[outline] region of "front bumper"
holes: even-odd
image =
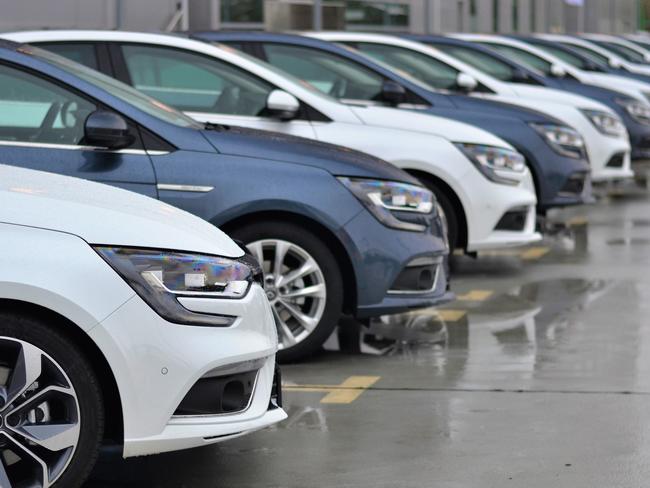
[[[160,317],[138,297],[134,296],[88,333],[104,353],[113,371],[120,394],[124,427],[124,457],[144,455],[195,447],[223,441],[273,424],[287,417],[281,407],[272,405],[272,399],[277,343],[276,330],[269,304],[261,287],[254,284],[248,295],[240,300],[222,300],[194,298],[180,299],[185,307],[197,312],[233,315],[239,318],[231,327],[199,327],[171,324]],[[256,364],[257,378],[249,402],[243,410],[217,415],[176,415],[177,410],[189,392],[201,379],[214,375],[225,374],[235,366],[250,363]]]
[[[464,180],[467,184],[467,188],[477,190],[466,194],[474,211],[471,213],[466,210],[468,225],[468,238],[467,251],[475,251],[527,245],[541,240],[541,236],[536,230],[536,204],[535,187],[530,172],[526,171],[518,185],[514,186],[495,183],[489,181],[477,171],[467,173]],[[522,225],[517,229],[504,229],[501,225],[505,216],[512,212],[519,212],[525,215]]]
[[[353,265],[357,288],[356,306],[352,313],[358,318],[364,318],[400,312],[414,308],[422,308],[438,305],[452,299],[452,295],[448,292],[448,275],[446,263],[447,247],[439,227],[439,220],[435,217],[428,231],[422,232],[402,231],[386,227],[367,211],[362,211],[339,231],[339,239],[344,243]],[[407,266],[419,260],[427,262],[433,261],[437,262],[437,278],[431,288],[425,290],[399,291],[391,291],[399,277]]]
[[[607,136],[600,133],[591,125],[584,124],[584,127],[576,127],[583,135],[592,170],[591,174],[593,182],[599,182],[631,178],[635,175],[631,168],[631,148],[629,140],[626,138]]]

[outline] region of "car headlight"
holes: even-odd
[[[378,220],[388,227],[404,230],[415,231],[424,231],[428,227],[424,225],[405,220],[400,213],[404,212],[414,214],[430,214],[434,207],[435,198],[432,192],[425,188],[419,186],[399,182],[343,177],[337,179],[350,190]]]
[[[463,143],[454,143],[470,160],[477,168],[484,175],[493,182],[514,185],[519,183],[519,178],[526,168],[526,162],[524,156],[516,151],[509,149],[491,146]]]
[[[611,136],[620,137],[626,134],[626,128],[618,116],[610,114],[609,113],[595,110],[591,110],[583,109],[583,113],[597,129],[597,130],[603,134]]]
[[[617,99],[616,102],[620,105],[625,108],[629,115],[636,121],[644,125],[650,125],[650,106],[636,100],[630,99]]]
[[[167,321],[178,324],[202,326],[228,326],[233,324],[237,317],[192,312],[181,305],[178,298],[187,297],[238,299],[244,297],[248,292],[253,282],[262,283],[262,271],[255,259],[247,254],[238,259],[160,250],[122,247],[96,246],[95,250],[135,291],[151,308]]]
[[[564,156],[576,159],[581,159],[585,157],[585,143],[581,134],[570,127],[552,124],[545,124],[531,123],[530,125],[537,131],[556,152]]]

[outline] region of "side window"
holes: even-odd
[[[320,91],[339,99],[360,100],[378,100],[382,95],[383,77],[355,63],[337,55],[314,49],[283,44],[265,44],[264,48],[267,60],[271,64],[309,83]]]
[[[0,140],[26,142],[62,144],[80,144],[84,135],[84,123],[87,116],[97,108],[93,103],[51,82],[29,73],[4,65],[0,65],[0,134]]]
[[[95,46],[91,44],[77,43],[38,43],[37,46],[43,49],[47,50],[93,69],[97,70],[99,65]]]
[[[387,45],[361,42],[357,44],[357,48],[362,52],[397,69],[398,69],[419,80],[435,88],[448,89],[454,89],[456,86],[458,70],[427,55],[408,49]]]
[[[524,64],[528,67],[541,73],[547,76],[551,76],[551,67],[552,63],[532,53],[514,46],[489,43],[481,43],[486,47],[497,51],[504,55]]]
[[[129,74],[134,87],[147,94],[181,110],[252,116],[261,115],[265,108],[268,95],[275,87],[237,68],[219,60],[175,49],[138,45],[123,45],[122,49]]]
[[[440,44],[432,44],[432,46],[448,54],[493,77],[502,81],[512,81],[515,77],[515,69],[504,62],[479,51],[459,46]]]

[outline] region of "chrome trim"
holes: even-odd
[[[158,190],[174,191],[185,192],[206,193],[215,190],[213,186],[186,185],[176,184],[170,184],[160,183],[156,185]]]
[[[104,152],[114,154],[147,155],[155,156],[169,154],[169,151],[147,151],[143,149],[128,149],[112,150],[107,148],[94,146],[47,143],[43,143],[20,141],[8,141],[0,140],[0,146],[26,147],[35,148],[68,150],[81,151]]]

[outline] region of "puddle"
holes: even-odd
[[[360,354],[378,356],[411,356],[417,354],[437,354],[452,350],[469,352],[470,344],[475,341],[507,345],[519,344],[527,348],[541,341],[554,341],[569,321],[568,316],[587,307],[610,289],[614,282],[607,280],[564,279],[535,282],[516,287],[504,293],[496,293],[486,300],[479,302],[455,302],[444,307],[463,312],[455,320],[446,320],[434,309],[426,309],[382,318],[372,321],[369,327],[361,325],[338,328],[325,344],[325,350],[338,351],[348,354]]]
[[[650,244],[650,239],[644,238],[631,237],[629,238],[621,238],[613,239],[606,241],[608,245],[615,246],[629,246],[642,245],[646,245]]]

